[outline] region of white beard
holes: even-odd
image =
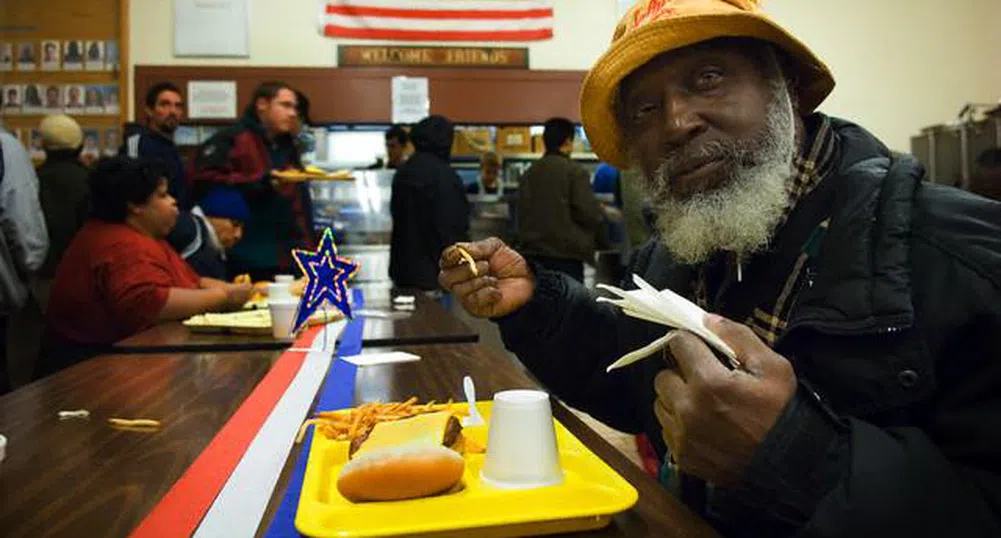
[[[696,194],[685,200],[679,200],[671,193],[666,163],[657,168],[654,178],[647,181],[658,217],[657,226],[663,242],[680,263],[697,264],[705,261],[714,253],[723,251],[745,256],[767,247],[788,203],[789,195],[787,184],[792,174],[792,164],[796,149],[794,111],[787,88],[777,86],[769,108],[765,127],[755,139],[747,142],[746,150],[755,156],[754,165],[738,165],[731,179],[719,188]]]

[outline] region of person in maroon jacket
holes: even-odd
[[[302,167],[290,133],[297,120],[297,100],[295,91],[283,82],[265,82],[256,88],[242,118],[233,126],[217,133],[200,147],[193,160],[189,175],[196,202],[214,186],[225,186],[241,193],[251,210],[250,220],[246,223],[244,239],[228,254],[229,274],[249,273],[254,280],[270,279],[274,274],[288,272],[292,269],[290,249],[297,246],[312,246],[309,212],[311,207],[308,190],[296,184],[283,184],[273,177],[272,171]]]

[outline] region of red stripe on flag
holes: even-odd
[[[409,30],[370,28],[350,28],[334,25],[326,25],[324,34],[328,37],[334,37],[368,39],[441,41],[525,41],[549,39],[553,36],[552,28],[525,30],[491,31],[453,31],[431,30]]]
[[[225,484],[267,418],[287,389],[304,362],[306,353],[286,351],[202,452],[132,533],[128,538],[186,538],[191,536]],[[307,349],[323,326],[310,329],[296,340],[294,347]]]
[[[395,18],[432,19],[438,20],[453,19],[513,20],[524,19],[551,18],[554,11],[550,8],[511,10],[439,10],[377,7],[361,6],[349,6],[326,4],[326,13],[331,14],[351,16],[365,16]]]

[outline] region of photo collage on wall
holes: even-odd
[[[72,115],[117,115],[120,111],[120,93],[118,84],[75,84],[40,82],[0,85],[0,114],[11,116],[22,114],[29,115],[41,115],[60,112]],[[0,72],[40,72],[117,71],[119,61],[117,41],[89,40],[43,40],[37,41],[0,42]]]
[[[42,40],[40,41],[12,41],[0,42],[0,71],[19,71],[24,72],[47,71],[108,71],[113,72],[119,70],[119,47],[117,41],[93,40]]]

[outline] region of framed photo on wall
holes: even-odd
[[[45,158],[45,152],[42,145],[42,138],[39,129],[31,129],[28,147],[31,158],[38,160]]]
[[[35,71],[37,68],[38,59],[37,44],[36,42],[21,42],[17,44],[17,71]]]
[[[3,110],[6,115],[16,115],[22,113],[23,101],[22,87],[19,85],[7,85],[3,87]]]
[[[41,69],[45,71],[56,71],[60,70],[60,42],[48,40],[41,43]]]
[[[82,70],[84,60],[83,41],[75,40],[71,40],[64,43],[63,60],[63,70],[68,71],[75,71]]]
[[[109,71],[116,71],[119,67],[119,52],[118,41],[113,40],[105,42],[105,68]]]
[[[87,71],[101,71],[105,69],[105,46],[103,41],[88,41],[85,45],[86,50],[85,65]]]
[[[120,130],[116,128],[106,129],[104,135],[103,154],[106,156],[116,156],[121,145],[121,139]]]
[[[110,85],[104,87],[104,98],[105,114],[117,114],[120,112],[119,89],[118,85]]]
[[[43,112],[44,108],[43,98],[44,88],[41,84],[27,84],[23,90],[22,103],[23,107],[22,109],[25,114],[38,114]]]
[[[85,87],[81,85],[66,85],[64,91],[64,109],[67,114],[81,114],[85,112],[84,97]]]
[[[59,85],[50,84],[44,86],[44,108],[47,113],[58,112],[63,112],[63,88]]]
[[[94,158],[100,157],[100,135],[98,129],[90,128],[85,128],[83,131],[83,146],[82,155]]]
[[[13,43],[7,42],[0,42],[0,71],[11,71],[14,67],[14,52]]]
[[[90,114],[104,114],[105,110],[104,103],[104,91],[102,86],[94,85],[89,85],[85,87],[85,113]]]

